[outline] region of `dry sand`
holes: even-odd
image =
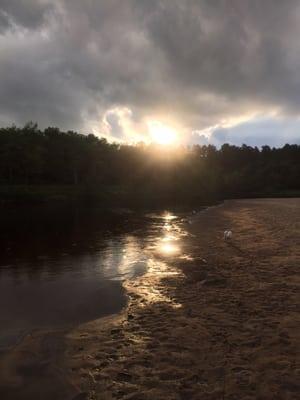
[[[178,259],[174,257],[166,264],[158,261],[147,274],[127,284],[129,303],[127,309],[120,315],[84,325],[69,333],[63,364],[64,369],[70,371],[72,384],[78,388],[79,393],[76,399],[133,399],[137,400],[198,399],[246,399],[295,399],[300,397],[300,369],[297,353],[299,349],[299,276],[298,272],[300,257],[300,199],[270,199],[266,200],[244,200],[228,201],[222,206],[211,208],[195,217],[192,224],[186,227],[190,235],[184,239],[184,254],[191,254],[193,258]],[[226,228],[232,229],[235,237],[229,242],[222,241],[222,233]]]
[[[224,205],[211,208],[193,218],[193,223],[185,226],[188,236],[182,238],[181,253],[167,259],[156,257],[146,275],[126,283],[129,299],[128,306],[121,314],[85,324],[65,334],[64,341],[62,333],[48,334],[38,333],[26,339],[3,359],[0,365],[0,377],[7,385],[0,390],[4,399],[50,399],[54,400],[85,399],[177,400],[210,399],[242,400],[259,399],[298,399],[300,390],[299,341],[299,279],[298,271],[300,258],[300,199],[228,200]],[[228,228],[233,230],[233,239],[227,243],[222,239],[223,231]]]

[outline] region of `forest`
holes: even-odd
[[[133,146],[108,142],[91,134],[85,135],[71,131],[65,132],[51,126],[41,131],[37,124],[31,122],[22,127],[12,126],[0,129],[0,203],[14,202],[67,200],[97,202],[104,205],[123,207],[145,207],[152,208],[166,206],[178,207],[182,206],[199,205],[228,198],[282,196],[300,195],[300,145],[288,144],[281,148],[271,148],[267,145],[260,148],[244,145],[240,147],[227,144],[218,149],[212,145],[204,146],[179,147],[139,144]]]

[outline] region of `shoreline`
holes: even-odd
[[[220,205],[209,207],[193,218],[193,223],[185,225],[188,235],[182,238],[181,252],[167,258],[158,256],[145,274],[132,281],[125,281],[127,304],[120,313],[90,321],[70,330],[38,337],[25,340],[21,347],[19,355],[43,351],[44,359],[33,362],[32,382],[35,390],[47,389],[45,399],[73,400],[78,399],[99,400],[122,399],[126,400],[243,399],[247,400],[262,399],[295,399],[300,388],[298,383],[300,370],[295,355],[300,342],[296,295],[299,285],[297,266],[300,260],[299,226],[300,199],[250,199],[226,201]],[[32,393],[21,391],[5,398],[9,400],[33,398]],[[229,228],[234,232],[233,240],[227,243],[223,241],[223,231]],[[34,382],[34,364],[43,370],[38,374],[39,382]],[[20,381],[11,382],[12,387],[20,385]]]
[[[127,290],[131,299],[120,320],[114,320],[109,324],[94,326],[94,330],[87,332],[81,326],[81,337],[74,332],[68,338],[63,367],[72,371],[70,379],[81,391],[82,398],[91,399],[212,399],[295,399],[299,389],[295,353],[299,339],[296,327],[300,317],[296,314],[297,263],[300,259],[299,230],[300,199],[256,199],[252,200],[229,200],[220,207],[209,208],[195,218],[195,222],[188,226],[189,234],[183,244],[184,254],[193,254],[192,258],[173,259],[169,261],[171,268],[166,275],[151,271],[128,285]],[[222,240],[223,231],[227,228],[233,229],[234,239],[228,244]],[[82,348],[81,352],[75,351],[78,347]]]

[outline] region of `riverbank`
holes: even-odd
[[[243,400],[258,399],[296,399],[299,391],[299,365],[296,356],[299,345],[299,312],[297,308],[299,287],[298,269],[300,258],[300,199],[230,200],[223,205],[212,207],[183,221],[167,217],[165,226],[167,235],[181,237],[173,246],[162,241],[165,253],[158,252],[154,246],[148,250],[153,256],[146,274],[125,283],[129,300],[127,306],[121,313],[83,324],[72,330],[39,332],[34,332],[3,357],[0,364],[0,395],[7,400],[31,399],[56,400],[95,399],[99,400],[120,399],[134,400],[229,399]],[[222,237],[224,229],[232,229],[234,234],[232,241],[225,243]]]
[[[206,207],[209,204],[216,204],[223,200],[221,196],[206,193],[191,195],[187,198],[185,191],[162,193],[158,190],[126,185],[109,185],[105,184],[89,185],[60,185],[32,184],[30,185],[21,184],[17,185],[0,185],[0,208],[4,209],[17,206],[42,206],[44,205],[56,207],[62,206],[73,207],[81,207],[85,206],[100,207],[105,210],[111,211],[118,210],[128,210],[144,212],[148,210],[156,210],[160,211],[165,208],[179,211],[180,212],[188,212],[192,208]],[[287,190],[273,191],[268,190],[264,191],[247,193],[248,198],[271,198],[275,197],[286,198],[296,198],[300,196],[300,191],[294,190]],[[245,193],[235,193],[235,198],[245,197]]]
[[[82,326],[68,334],[63,368],[70,371],[71,381],[80,391],[80,398],[101,399],[296,399],[299,389],[299,365],[296,358],[296,352],[299,342],[299,317],[297,311],[299,282],[298,267],[300,259],[299,226],[300,199],[270,199],[229,201],[222,206],[209,209],[193,219],[193,223],[188,225],[189,236],[185,238],[181,259],[175,257],[167,262],[169,266],[162,272],[160,263],[145,275],[127,285],[130,301],[124,313],[103,323],[101,320]],[[222,233],[227,227],[234,231],[234,239],[226,244],[222,239]]]

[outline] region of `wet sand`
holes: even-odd
[[[190,234],[183,239],[181,257],[176,254],[165,259],[158,257],[146,274],[126,283],[129,299],[127,308],[120,314],[84,324],[71,331],[52,336],[48,343],[49,348],[56,350],[39,362],[41,367],[36,371],[27,368],[27,373],[41,385],[57,391],[49,399],[129,399],[134,400],[245,399],[297,399],[300,391],[300,367],[297,353],[300,343],[299,292],[300,232],[300,199],[270,199],[266,200],[243,200],[227,201],[223,206],[213,207],[193,217],[192,222],[184,227]],[[25,398],[37,399],[34,395],[26,397],[26,385],[21,389],[20,383],[12,381],[18,376],[15,366],[13,372],[6,368],[6,394],[10,386],[16,393],[6,399]],[[14,350],[14,357],[20,361],[27,354],[34,354],[33,345],[28,337],[20,347]],[[233,239],[225,243],[222,237],[225,229],[233,229]],[[41,357],[41,349],[48,350],[42,335],[36,353]],[[43,367],[49,371],[53,379],[43,378]],[[13,359],[9,356],[6,365]]]

